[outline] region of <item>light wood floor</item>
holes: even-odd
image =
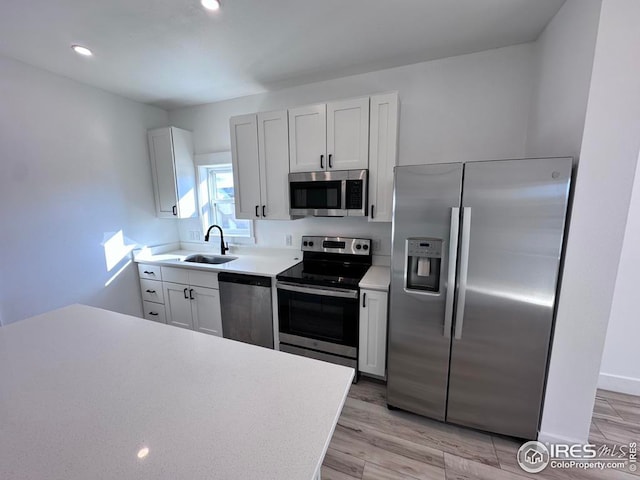
[[[625,479],[638,480],[640,476],[614,471],[553,470],[549,468],[539,474],[531,475],[522,471],[516,461],[516,453],[522,442],[508,438],[479,432],[431,420],[401,411],[389,411],[386,407],[385,386],[362,377],[360,382],[352,387],[327,453],[322,470],[322,480],[393,480],[397,479],[496,480],[532,478],[560,480],[583,479]],[[590,440],[594,443],[619,443],[640,442],[640,398],[599,390],[595,407]]]

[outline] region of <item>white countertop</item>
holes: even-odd
[[[299,251],[293,251],[289,254],[271,254],[265,248],[265,254],[261,255],[254,254],[246,255],[226,254],[230,257],[237,257],[236,259],[228,263],[216,265],[184,262],[185,257],[201,252],[190,251],[186,250],[177,250],[155,255],[144,253],[137,254],[134,260],[138,263],[156,264],[175,267],[212,271],[242,273],[270,276],[274,276],[298,263],[303,259]],[[209,251],[203,255],[217,255]]]
[[[390,267],[386,266],[375,266],[375,265],[370,268],[360,282],[358,287],[365,289],[388,291],[390,283]]]
[[[242,479],[312,480],[321,463],[352,381],[353,369],[279,352],[86,306],[74,305],[0,328],[0,478],[4,480],[45,479],[49,480],[126,479]],[[148,456],[139,458],[144,448],[148,448]]]

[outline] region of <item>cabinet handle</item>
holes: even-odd
[[[183,294],[184,292],[184,297],[185,299],[189,299],[188,294],[187,296],[187,292],[188,288],[184,288]]]
[[[189,291],[189,297],[192,301],[193,299],[194,301],[193,292],[195,290],[191,289]]]
[[[259,205],[256,205],[255,207],[255,211],[256,217],[257,217],[261,216],[259,214]]]
[[[376,206],[372,205],[371,206],[371,219],[374,219],[374,207]]]
[[[366,306],[366,293],[363,293],[363,298],[362,307],[365,308]]]
[[[146,270],[142,273],[150,275],[154,275],[155,277],[155,273],[151,271],[146,271]]]
[[[151,294],[155,294],[157,292],[154,290],[147,289],[146,292]]]
[[[264,204],[262,207],[262,216],[265,217],[266,217],[266,207]]]
[[[324,155],[320,155],[321,170],[322,169],[324,169]]]
[[[332,168],[332,154],[329,154],[328,157],[328,164],[329,168]]]
[[[154,316],[158,316],[158,313],[152,312],[148,312],[148,314]]]
[[[173,214],[175,216],[177,216],[177,207],[175,204],[172,208]]]

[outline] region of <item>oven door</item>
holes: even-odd
[[[351,358],[357,358],[359,318],[358,290],[352,290],[302,285],[286,282],[277,282],[280,342],[287,344]]]

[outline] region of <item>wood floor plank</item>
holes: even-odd
[[[623,420],[619,421],[614,419],[594,418],[593,421],[597,427],[608,440],[619,443],[624,444],[631,442],[637,442],[640,438],[640,426],[633,425]]]
[[[475,480],[521,480],[527,478],[534,480],[638,480],[638,476],[614,470],[562,470],[548,468],[534,476],[523,471],[516,462],[516,453],[522,442],[510,438],[488,434],[436,421],[401,411],[389,411],[386,407],[386,386],[381,383],[364,378],[351,389],[322,468],[322,480],[396,480],[400,479]],[[640,439],[640,398],[613,392],[598,390],[589,440],[597,445],[625,444]]]
[[[611,418],[615,419],[622,420],[622,418],[606,398],[597,396],[594,405],[593,416],[597,418]]]
[[[609,403],[621,419],[622,418],[625,422],[640,426],[640,405],[622,400],[610,399]]]
[[[360,480],[362,477],[353,477],[348,475],[344,473],[333,469],[324,465],[323,465],[321,469],[321,480]]]
[[[367,402],[386,407],[386,385],[375,380],[362,378],[357,384],[353,384],[349,392],[349,397],[361,400]]]
[[[414,480],[413,478],[399,472],[385,468],[376,464],[370,462],[366,462],[363,476],[363,480],[407,480],[409,479]]]
[[[362,440],[355,434],[344,428],[336,428],[330,446],[331,448],[352,456],[362,459],[366,462],[370,462],[401,474],[419,479],[437,479],[444,480],[444,469],[441,467],[422,462],[384,449],[371,444]]]
[[[365,462],[361,459],[347,454],[333,448],[330,446],[324,460],[323,465],[336,471],[338,471],[355,478],[361,478],[362,476]]]
[[[597,392],[597,396],[611,400],[617,400],[625,402],[634,404],[640,406],[640,396],[631,395],[599,389]]]
[[[342,429],[356,436],[359,440],[364,441],[382,449],[425,463],[441,468],[444,468],[444,459],[442,451],[420,444],[415,443],[399,437],[391,435],[385,433],[352,421],[347,418],[341,418],[338,424],[337,428]]]
[[[488,465],[476,462],[447,453],[444,454],[445,462],[446,480],[521,480],[527,478],[518,474]]]
[[[390,411],[384,407],[349,398],[345,404],[343,411],[344,418],[390,435],[401,438],[445,452],[452,453],[476,461],[498,467],[498,462],[490,435],[476,431],[432,420],[416,415],[400,411]]]

